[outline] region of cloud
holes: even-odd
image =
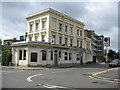
[[[117,44],[118,46],[118,37],[117,39],[118,33],[118,3],[116,2],[3,2],[2,7],[2,17],[3,21],[2,25],[3,27],[2,31],[0,30],[0,38],[5,39],[7,39],[20,36],[26,32],[26,22],[25,17],[30,14],[33,13],[34,13],[47,8],[52,8],[65,14],[81,21],[85,23],[85,28],[95,30],[96,33],[100,35],[109,36],[111,37],[111,48],[115,49],[116,50],[118,49]],[[5,35],[6,33],[7,35],[7,36]]]

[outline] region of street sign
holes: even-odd
[[[104,40],[104,46],[109,47],[110,45],[110,37],[105,37]]]

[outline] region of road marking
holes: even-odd
[[[43,83],[45,84],[39,84],[46,88],[65,88],[67,87],[58,86],[49,84]]]
[[[93,79],[106,81],[110,82],[114,82],[119,81],[119,79],[114,79],[117,81],[110,80],[108,79],[110,78],[104,78],[96,76],[98,74],[104,73],[108,71],[106,70],[100,72],[94,73],[91,75],[88,76]],[[115,70],[119,68],[112,68],[112,69],[107,70],[109,71],[114,70],[115,69]],[[119,82],[117,82],[117,83],[118,83]]]
[[[28,82],[32,82],[32,78],[37,76],[44,75],[42,74],[37,74],[35,75],[29,76],[27,79]],[[61,71],[51,72],[52,73],[57,73],[69,71],[71,70],[63,70],[65,71]]]
[[[28,82],[32,82],[32,78],[37,76],[44,75],[42,74],[37,74],[35,75],[29,76],[27,79]]]

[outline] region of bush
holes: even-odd
[[[7,66],[9,66],[9,62],[11,61],[11,51],[9,50],[2,50],[2,65]]]

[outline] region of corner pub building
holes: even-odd
[[[27,21],[27,34],[26,41],[12,43],[12,63],[13,65],[22,66],[29,66],[52,65],[56,66],[61,65],[67,65],[65,64],[72,65],[81,64],[92,61],[93,60],[92,58],[93,56],[91,50],[91,39],[87,38],[89,37],[84,37],[84,23],[77,20],[59,12],[50,8],[49,8],[33,14],[32,14],[26,17]]]

